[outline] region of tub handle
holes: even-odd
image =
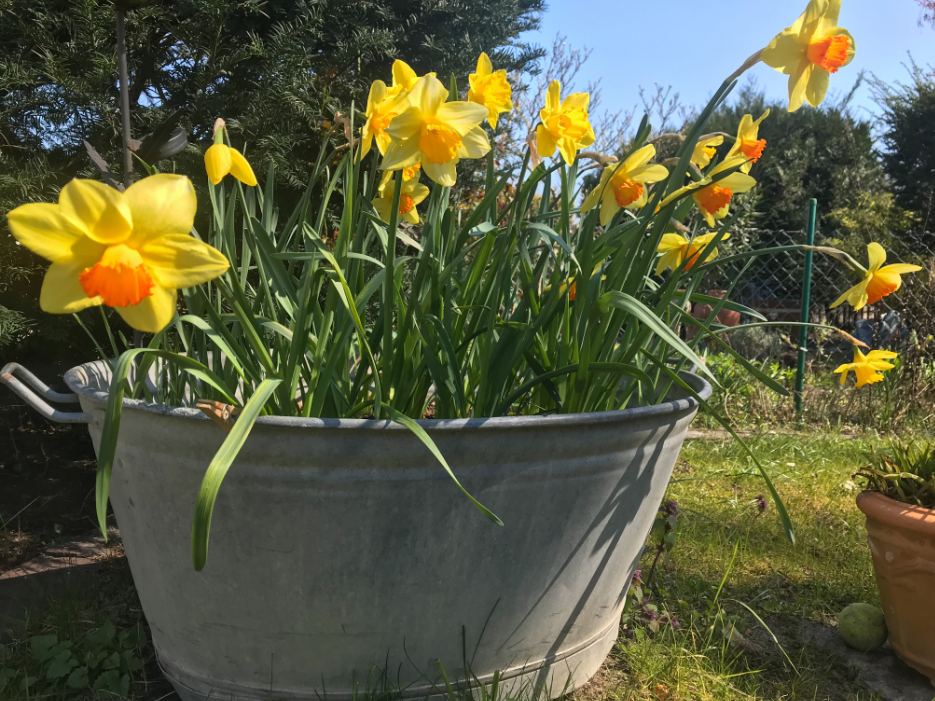
[[[57,423],[90,423],[90,416],[85,412],[67,412],[58,410],[49,405],[45,400],[56,403],[79,403],[78,395],[70,393],[59,393],[54,391],[25,368],[16,363],[8,363],[0,371],[0,382],[8,386],[16,394],[46,418]],[[39,393],[38,396],[33,390]],[[17,378],[14,373],[21,378]]]

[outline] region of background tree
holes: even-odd
[[[923,14],[920,23],[927,22],[931,24],[935,27],[935,0],[917,0],[918,4],[923,8]]]
[[[496,67],[520,73],[531,68],[543,52],[519,38],[537,27],[544,0],[356,0],[157,0],[127,14],[132,130],[137,139],[177,111],[191,145],[161,169],[198,174],[216,117],[225,117],[234,143],[243,148],[260,175],[274,162],[281,193],[302,191],[328,122],[338,110],[347,113],[352,100],[361,110],[373,79],[389,80],[392,60],[402,58],[421,74],[434,69],[445,79],[453,72],[465,90],[480,51],[487,51]],[[119,177],[121,168],[114,7],[104,0],[6,0],[0,3],[0,196],[0,215],[23,202],[55,199],[58,188],[75,176],[98,177],[82,145],[85,139],[99,151]],[[0,227],[0,334],[10,328],[21,337],[41,336],[46,345],[68,337],[69,319],[42,317],[36,308],[42,263],[19,247],[5,229],[5,220]]]
[[[907,83],[888,83],[876,78],[872,82],[874,97],[882,112],[881,121],[882,125],[883,165],[892,185],[896,200],[902,207],[914,212],[918,220],[918,228],[924,232],[935,231],[935,134],[932,129],[935,122],[935,75],[912,62],[908,68],[910,79]]]

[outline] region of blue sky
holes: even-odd
[[[527,38],[548,47],[559,32],[575,48],[587,46],[594,50],[580,77],[581,88],[590,80],[601,78],[603,107],[612,111],[628,110],[639,103],[638,87],[653,88],[654,82],[680,91],[683,104],[702,106],[722,81],[756,50],[766,45],[777,32],[792,24],[805,7],[808,0],[654,0],[646,3],[632,0],[551,0],[540,30]],[[844,0],[839,23],[853,34],[858,48],[854,61],[832,77],[832,90],[838,94],[849,92],[862,68],[889,82],[907,78],[904,66],[910,51],[917,64],[935,66],[935,28],[917,26],[921,11],[915,0]],[[786,95],[787,78],[761,63],[748,72],[769,95],[779,97]],[[868,88],[862,85],[852,103],[861,114],[876,110]]]

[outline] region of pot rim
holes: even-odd
[[[930,509],[897,501],[881,493],[870,490],[866,490],[857,495],[856,500],[857,506],[866,516],[868,520],[872,519],[881,523],[897,528],[935,537],[935,509]]]
[[[552,414],[541,416],[518,416],[460,419],[421,419],[416,422],[426,430],[452,430],[456,429],[495,430],[535,427],[589,425],[634,421],[697,410],[700,404],[694,397],[671,400],[656,405],[628,408],[623,410],[569,414]],[[259,425],[282,427],[373,430],[399,429],[409,431],[406,427],[387,419],[312,418],[276,416],[260,416],[255,423]],[[82,369],[98,373],[105,363],[102,359],[73,367],[64,374],[64,381],[76,395],[107,405],[108,393],[91,386],[79,373]],[[209,420],[199,409],[153,403],[142,400],[124,398],[123,408],[143,411],[162,416],[184,419]],[[687,371],[680,371],[680,375],[705,402],[712,395],[712,387],[703,377]]]

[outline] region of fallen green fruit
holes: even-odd
[[[842,637],[847,645],[861,652],[868,652],[878,649],[887,641],[888,632],[883,612],[877,607],[864,603],[855,603],[848,606],[837,615],[838,627]]]

